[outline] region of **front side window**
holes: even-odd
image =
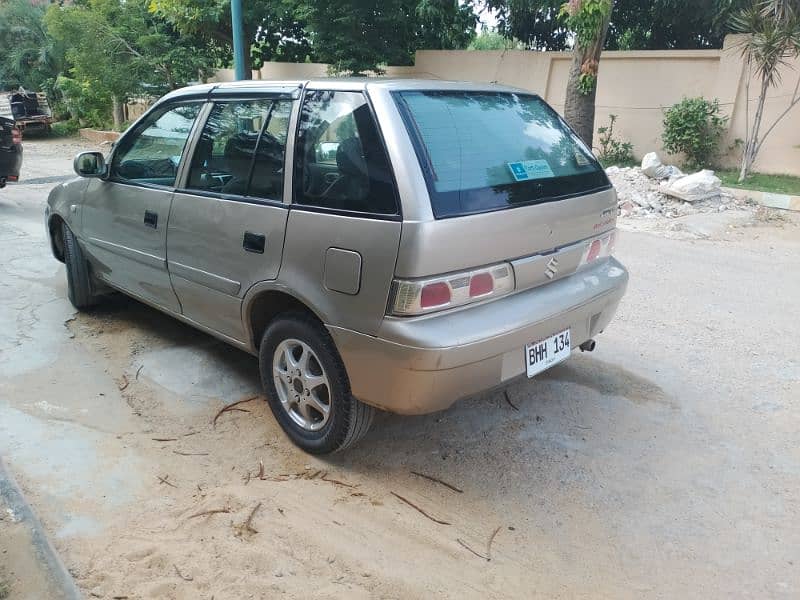
[[[188,138],[201,105],[196,103],[179,105],[156,113],[122,140],[114,155],[111,168],[111,177],[118,181],[166,186],[170,187],[174,185],[179,164]]]
[[[363,94],[357,92],[327,91],[311,91],[306,94],[300,117],[295,165],[295,200],[297,204],[354,212],[385,215],[394,215],[398,213],[395,187],[387,156],[374,119]]]
[[[418,157],[426,177],[434,215],[439,218],[484,212],[553,200],[606,188],[610,185],[604,172],[590,151],[549,106],[537,96],[511,93],[451,91],[407,91],[397,93],[395,97],[415,145]]]
[[[200,135],[190,167],[187,188],[241,196],[255,196],[267,199],[281,200],[283,187],[285,150],[291,104],[290,99],[261,99],[255,100],[220,102],[214,105]]]

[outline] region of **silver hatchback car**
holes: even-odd
[[[616,193],[592,153],[541,98],[525,91],[494,85],[418,80],[319,80],[298,82],[246,82],[200,85],[167,94],[123,135],[105,160],[101,153],[83,153],[74,160],[79,177],[54,188],[47,203],[46,222],[54,256],[66,265],[70,301],[80,310],[91,306],[112,290],[119,290],[258,357],[261,378],[272,412],[291,440],[310,453],[326,453],[351,446],[369,430],[375,407],[400,414],[421,414],[445,409],[455,401],[522,376],[532,377],[580,349],[593,349],[593,337],[608,325],[627,286],[628,273],[611,255],[615,244]]]

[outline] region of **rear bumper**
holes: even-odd
[[[445,409],[459,399],[497,386],[525,373],[524,345],[570,327],[573,350],[605,328],[613,317],[627,286],[628,273],[620,263],[611,258],[571,276],[491,302],[455,311],[411,319],[386,318],[377,337],[331,326],[329,328],[347,369],[353,394],[366,403],[400,414],[423,414]]]

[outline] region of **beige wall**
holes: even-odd
[[[611,113],[619,116],[614,130],[620,138],[633,143],[637,158],[655,149],[665,158],[677,161],[680,157],[666,157],[661,144],[663,109],[687,97],[703,96],[709,99],[718,98],[725,113],[731,117],[727,137],[722,144],[725,154],[720,161],[727,166],[735,166],[740,150],[728,150],[737,139],[745,139],[745,67],[735,47],[735,36],[728,36],[724,50],[604,52],[602,57],[598,83],[596,128],[606,124]],[[536,92],[562,113],[571,55],[567,53],[507,50],[503,51],[418,51],[414,67],[388,67],[386,76],[495,82],[511,85]],[[770,134],[754,167],[760,172],[800,174],[800,104]],[[267,63],[253,77],[266,80],[315,78],[327,76],[327,65],[314,63]],[[800,73],[800,59],[790,69],[786,69],[781,84],[769,92],[764,121],[768,125],[787,107]],[[217,74],[217,81],[233,80],[232,71],[224,70]],[[756,99],[750,98],[751,117]]]

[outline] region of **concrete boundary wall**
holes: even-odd
[[[746,68],[736,46],[739,36],[727,36],[723,50],[609,51],[602,54],[599,74],[595,128],[608,124],[610,113],[619,116],[614,130],[617,137],[633,144],[636,158],[656,149],[666,160],[680,161],[680,157],[666,156],[662,147],[663,110],[685,97],[703,96],[708,99],[719,99],[724,113],[730,117],[728,132],[721,145],[722,156],[719,161],[722,166],[735,167],[742,152],[736,141],[745,139],[746,91]],[[500,51],[417,51],[414,67],[388,67],[386,75],[392,77],[411,77],[504,83],[536,92],[562,113],[571,56],[569,52]],[[755,167],[760,172],[800,175],[800,104],[782,120],[766,141]],[[789,69],[784,70],[781,84],[769,91],[762,133],[787,106],[800,76],[800,59]],[[327,65],[315,63],[266,63],[262,69],[253,73],[255,79],[297,79],[327,76]],[[215,78],[220,81],[232,80],[232,72],[220,71]],[[751,95],[749,106],[751,117],[757,100]]]

